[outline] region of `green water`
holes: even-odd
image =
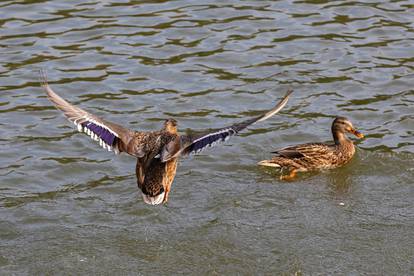
[[[414,3],[410,1],[121,1],[6,1],[2,0],[0,7],[0,275],[158,275],[186,274],[203,275],[414,275],[414,138]],[[144,205],[134,177],[135,160],[128,156],[114,156],[80,133],[48,101],[38,83],[39,68],[46,69],[53,89],[65,98],[95,114],[137,130],[160,129],[164,118],[175,117],[182,132],[189,128],[200,129],[221,127],[253,116],[269,108],[291,87],[295,91],[286,108],[278,115],[253,127],[224,144],[208,150],[197,156],[181,160],[168,204],[156,207]],[[367,137],[357,142],[359,148],[353,162],[342,168],[328,172],[303,174],[294,182],[281,182],[274,170],[256,167],[256,162],[271,156],[270,151],[294,143],[330,140],[330,122],[337,115],[347,116]]]

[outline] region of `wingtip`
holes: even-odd
[[[293,89],[289,88],[286,92],[283,98],[282,99],[279,103],[281,104],[285,102],[286,100],[286,103],[284,104],[286,104],[289,98],[293,92]]]
[[[285,95],[279,102],[274,109],[280,111],[287,103],[291,94],[293,93],[293,89],[289,88],[285,94]]]
[[[50,87],[48,83],[48,80],[46,72],[43,68],[40,68],[39,71],[39,80],[41,87],[43,87],[46,93],[48,98],[51,100],[55,93],[54,92]]]
[[[43,68],[40,68],[39,71],[39,80],[40,84],[44,89],[47,95],[48,99],[52,101],[53,102],[55,102],[54,98],[58,98],[62,100],[59,95],[56,94],[51,88],[48,83],[48,80],[46,72]]]
[[[46,88],[48,85],[47,75],[44,69],[42,68],[40,68],[39,71],[39,81],[42,87]]]
[[[291,94],[293,93],[293,89],[289,88],[286,93],[284,97],[279,101],[277,105],[264,115],[260,118],[257,122],[263,121],[271,117],[280,111],[287,103]]]

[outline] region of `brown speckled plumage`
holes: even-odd
[[[272,109],[260,116],[226,127],[213,131],[211,130],[202,132],[198,135],[179,135],[177,132],[177,122],[173,119],[166,120],[162,129],[158,131],[144,132],[134,131],[117,124],[102,119],[78,107],[72,105],[54,92],[47,83],[46,76],[41,72],[42,85],[46,92],[49,99],[55,104],[58,109],[62,110],[66,117],[77,126],[78,130],[87,134],[104,148],[117,153],[124,152],[137,158],[136,170],[137,182],[138,186],[142,192],[144,201],[149,204],[158,204],[167,202],[172,183],[176,174],[177,162],[178,157],[198,152],[207,147],[223,141],[249,126],[253,124],[267,119],[277,113],[285,106],[292,91],[288,91],[284,98]]]
[[[286,176],[282,175],[281,179],[291,179],[295,177],[295,173],[299,171],[310,171],[322,169],[330,169],[339,167],[345,164],[351,160],[355,152],[355,148],[353,142],[347,138],[345,134],[346,132],[351,133],[360,138],[364,137],[360,132],[356,131],[351,122],[347,119],[343,117],[337,117],[332,124],[332,131],[334,142],[330,144],[326,143],[310,143],[297,145],[284,148],[273,152],[276,154],[271,160],[264,160],[258,163],[260,165],[272,167],[277,167],[282,169],[287,169],[290,173]]]
[[[137,175],[137,184],[143,193],[152,197],[162,194],[165,190],[165,196],[163,200],[165,202],[167,201],[171,183],[175,176],[177,164],[177,158],[173,158],[165,162],[162,161],[161,158],[154,158],[162,151],[165,146],[179,138],[176,127],[176,120],[170,119],[165,122],[164,127],[161,131],[138,133],[127,146],[133,152],[139,152],[140,154],[136,155],[137,159],[136,169]]]

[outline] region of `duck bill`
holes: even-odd
[[[355,129],[352,129],[351,132],[353,134],[357,137],[360,138],[364,138],[364,135],[360,132]]]

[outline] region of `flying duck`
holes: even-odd
[[[248,120],[212,131],[206,131],[196,135],[180,135],[177,131],[177,121],[173,119],[167,119],[160,130],[144,132],[131,130],[118,124],[107,121],[71,104],[54,92],[48,84],[46,76],[42,70],[40,74],[41,83],[47,94],[48,99],[53,102],[56,107],[62,111],[69,121],[73,122],[79,131],[87,134],[103,148],[116,154],[124,152],[137,158],[136,169],[137,185],[141,191],[144,202],[148,204],[155,205],[167,202],[172,183],[176,173],[178,157],[196,153],[207,147],[212,146],[218,142],[222,142],[235,135],[248,126],[267,119],[277,113],[285,106],[292,91],[290,89],[276,106],[262,115]]]

